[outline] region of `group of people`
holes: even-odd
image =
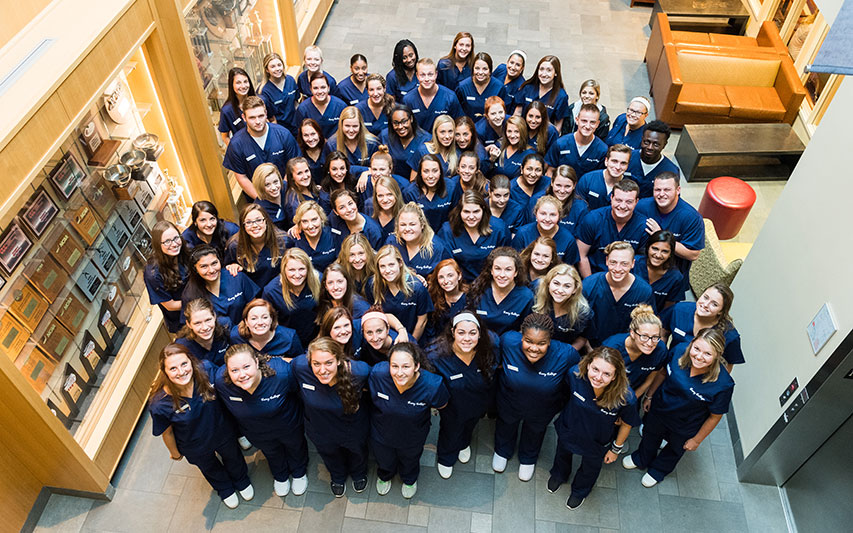
[[[350,75],[338,82],[322,69],[322,53],[316,46],[305,49],[305,69],[297,80],[285,75],[281,57],[271,53],[264,61],[267,80],[257,97],[246,72],[231,69],[229,103],[221,111],[220,131],[228,144],[224,164],[237,178],[246,196],[236,224],[223,219],[210,201],[196,201],[186,230],[162,220],[152,228],[153,252],[144,274],[151,303],[158,305],[175,340],[160,353],[160,371],[150,390],[154,435],[162,435],[173,459],[185,457],[201,471],[229,508],[254,495],[241,450],[256,446],[267,457],[277,496],[307,491],[308,435],[329,472],[334,496],[344,495],[348,477],[356,493],[366,489],[369,449],[377,464],[376,492],[387,495],[397,474],[405,497],[413,498],[433,408],[440,414],[436,469],[442,478],[451,478],[455,463],[470,461],[473,430],[484,416],[495,418],[493,469],[501,473],[518,450],[520,480],[531,480],[547,427],[553,420],[559,440],[547,487],[552,493],[572,478],[567,507],[577,509],[592,489],[603,465],[617,460],[633,427],[641,426],[642,444],[622,461],[624,469],[646,468],[641,484],[650,488],[672,472],[683,453],[697,448],[727,412],[733,388],[732,365],[744,362],[739,335],[729,314],[734,294],[722,283],[707,288],[695,302],[684,302],[690,265],[705,244],[702,217],[680,197],[678,168],[662,154],[671,130],[661,121],[646,122],[651,103],[638,96],[611,123],[594,79],[582,83],[578,101],[569,104],[556,56],[543,56],[531,78],[524,79],[526,55],[518,50],[494,70],[490,55],[474,51],[474,37],[461,31],[447,56],[438,61],[418,57],[416,46],[406,39],[396,45],[389,75],[369,74],[365,56],[353,55]],[[573,454],[582,458],[572,479]]]

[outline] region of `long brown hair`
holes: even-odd
[[[149,259],[149,263],[157,267],[163,282],[164,288],[169,291],[175,291],[181,288],[184,284],[184,280],[180,273],[180,266],[188,264],[187,259],[188,255],[186,242],[184,240],[179,229],[172,223],[165,220],[161,220],[155,224],[152,230],[151,238],[152,246],[152,255]],[[178,256],[170,256],[162,252],[162,235],[169,229],[175,230],[181,242],[181,247]]]
[[[328,337],[322,336],[314,340],[308,345],[306,357],[310,367],[314,352],[324,351],[332,354],[335,358],[337,365],[337,381],[335,386],[342,403],[344,414],[351,414],[356,413],[360,407],[361,391],[357,389],[353,382],[349,360],[345,355],[342,347],[339,343]]]
[[[494,377],[495,371],[495,357],[492,343],[488,328],[484,325],[479,317],[469,311],[461,311],[472,316],[480,334],[479,340],[475,349],[475,354],[474,358],[477,364],[477,368],[488,384],[491,383]],[[455,357],[452,347],[454,342],[453,330],[455,329],[452,319],[434,342],[437,349],[436,353],[442,358],[451,357]]]
[[[215,391],[208,375],[199,362],[184,345],[172,343],[164,347],[158,358],[158,372],[149,389],[149,402],[153,402],[156,395],[162,391],[171,397],[173,407],[176,411],[181,408],[182,403],[187,403],[182,398],[177,386],[170,380],[165,370],[166,358],[175,355],[185,355],[191,363],[193,374],[193,386],[205,402],[215,400]]]
[[[460,154],[457,163],[457,175],[459,175],[459,166],[463,158],[473,158],[475,161],[475,167],[476,169],[470,185],[466,189],[466,185],[460,175],[459,178],[459,186],[462,191],[466,192],[470,190],[478,192],[484,196],[487,196],[487,180],[480,167],[480,159],[476,152],[472,150],[466,150]]]
[[[478,233],[483,236],[487,236],[491,234],[492,230],[490,225],[491,211],[483,194],[474,190],[469,190],[462,193],[457,205],[453,207],[449,214],[449,224],[453,234],[458,237],[465,231],[465,226],[461,214],[464,204],[474,204],[481,208],[482,212],[482,217],[480,222],[477,227]]]
[[[335,307],[327,310],[322,316],[320,323],[318,337],[331,337],[331,332],[336,321],[343,317],[349,320],[353,329],[353,334],[348,342],[342,346],[345,354],[348,358],[352,358],[354,350],[353,342],[354,334],[354,321],[349,310],[343,307]]]
[[[374,303],[381,305],[385,302],[386,293],[389,289],[389,283],[380,275],[378,264],[381,259],[387,256],[392,256],[399,265],[399,274],[395,283],[399,284],[399,289],[406,298],[410,298],[414,292],[414,283],[415,275],[413,270],[406,266],[401,254],[397,247],[391,244],[382,246],[374,258],[373,299]]]
[[[183,313],[185,320],[185,324],[178,333],[176,337],[189,339],[197,342],[200,340],[190,326],[191,318],[193,313],[201,311],[206,311],[210,312],[214,319],[215,327],[214,325],[213,339],[220,338],[228,338],[229,333],[228,329],[218,321],[216,312],[211,302],[206,298],[195,298],[187,303],[184,308]]]
[[[339,262],[335,261],[328,266],[325,270],[322,277],[320,293],[316,309],[317,315],[315,320],[318,324],[322,323],[323,318],[327,311],[335,307],[344,307],[352,313],[355,289],[344,268]],[[332,272],[340,274],[347,283],[347,287],[341,301],[341,305],[337,306],[329,292],[326,288],[325,284]]]
[[[525,106],[522,114],[525,124],[529,126],[527,122],[527,115],[530,109],[535,109],[540,113],[541,119],[540,125],[535,132],[528,128],[528,143],[531,134],[535,134],[536,140],[536,150],[539,154],[544,156],[548,148],[547,142],[550,123],[547,107],[540,100],[534,100]]]
[[[720,372],[720,368],[725,362],[723,358],[723,354],[726,344],[725,335],[716,327],[702,329],[698,333],[689,343],[685,351],[678,360],[678,364],[682,369],[689,370],[692,366],[692,361],[690,357],[690,352],[696,340],[701,339],[706,341],[716,353],[716,356],[702,379],[703,383],[713,382],[717,381]]]
[[[459,276],[459,289],[464,293],[468,291],[469,287],[463,280],[461,269],[458,264],[454,259],[450,258],[439,262],[427,277],[427,287],[435,309],[431,315],[431,320],[442,316],[449,308],[445,299],[443,290],[438,282],[438,274],[444,268],[449,266],[453,268]]]
[[[249,311],[256,307],[265,307],[270,315],[271,322],[270,327],[270,331],[275,331],[278,324],[277,317],[277,313],[272,304],[262,298],[255,298],[245,305],[242,312],[242,319],[237,326],[238,334],[245,339],[250,339],[252,335],[248,325],[247,319]]]
[[[596,399],[596,404],[606,409],[611,410],[626,404],[628,393],[629,383],[623,359],[619,351],[611,347],[599,346],[593,350],[580,361],[576,375],[583,379],[588,379],[588,367],[593,360],[600,359],[613,366],[615,370],[613,379],[604,389],[600,397]]]
[[[349,234],[342,242],[337,262],[340,264],[348,280],[358,283],[363,285],[369,277],[374,274],[373,264],[375,253],[368,239],[361,232]],[[357,245],[361,246],[365,251],[366,259],[364,268],[360,271],[353,269],[349,261],[349,257],[352,248]]]
[[[542,63],[548,62],[554,68],[554,76],[548,104],[553,106],[555,102],[560,89],[564,89],[561,71],[561,64],[559,58],[553,55],[546,55],[539,60],[534,70],[534,74],[529,78],[520,86],[519,91],[528,85],[533,85],[539,89],[540,83],[538,76],[538,70]]]
[[[531,273],[533,268],[531,262],[531,257],[534,249],[537,244],[545,246],[550,249],[552,254],[551,261],[546,268],[545,275],[554,267],[562,263],[557,250],[557,246],[554,240],[549,237],[540,235],[523,250],[520,254],[521,260],[526,272],[527,272],[528,278],[532,279]]]
[[[456,50],[455,47],[461,38],[468,38],[471,42],[471,49],[466,60],[465,59],[467,65],[471,70],[473,68],[475,53],[475,46],[474,39],[471,33],[463,31],[457,33],[454,39],[449,53],[440,59],[448,59],[453,63],[450,67],[454,69],[456,68],[455,64],[457,60]],[[405,80],[401,80],[401,82]]]
[[[283,242],[283,236],[275,227],[265,209],[258,204],[252,203],[243,207],[240,214],[239,232],[232,237],[232,241],[236,240],[236,262],[247,272],[255,272],[258,259],[258,255],[251,243],[251,238],[246,231],[245,220],[248,215],[255,211],[261,215],[264,221],[266,229],[264,234],[263,247],[268,249],[271,257],[271,264],[274,266],[278,264],[282,256]]]
[[[514,282],[515,286],[526,286],[528,282],[527,275],[523,267],[519,254],[514,248],[503,246],[494,249],[487,257],[480,273],[473,283],[469,292],[469,297],[466,303],[469,308],[473,308],[478,304],[480,299],[484,293],[492,284],[492,276],[491,271],[495,260],[501,257],[508,257],[513,261],[516,269],[516,274],[514,278]]]

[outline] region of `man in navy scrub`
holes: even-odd
[[[428,132],[432,130],[433,123],[438,116],[445,114],[449,115],[455,119],[463,115],[462,109],[454,92],[436,83],[437,74],[435,64],[431,58],[423,58],[418,61],[416,68],[417,77],[419,85],[416,90],[410,91],[403,99],[403,103],[411,108],[416,120],[422,129]]]
[[[632,152],[631,160],[625,176],[637,182],[640,186],[640,197],[645,198],[653,196],[653,184],[655,176],[662,172],[680,173],[678,167],[668,158],[661,154],[666,145],[671,133],[670,127],[665,123],[659,120],[655,120],[647,123],[643,136],[640,149]]]
[[[635,213],[639,189],[635,182],[628,180],[621,180],[615,184],[611,196],[611,206],[599,208],[588,213],[583,220],[577,234],[577,246],[580,257],[579,272],[584,278],[596,272],[601,272],[606,269],[604,249],[611,243],[617,241],[627,241],[636,252],[644,249],[648,236],[646,232],[646,217]]]
[[[654,297],[650,284],[630,272],[634,266],[634,250],[630,243],[619,241],[612,243],[605,248],[607,271],[595,273],[583,280],[583,293],[594,313],[594,320],[596,339],[590,340],[593,346],[599,345],[600,341],[618,333],[628,331],[631,320],[631,311],[640,304],[653,305]]]
[[[632,151],[629,146],[622,144],[617,144],[608,148],[605,158],[604,169],[590,172],[582,176],[578,182],[576,188],[577,192],[587,203],[589,211],[610,205],[611,193],[615,184],[622,179],[629,165]]]
[[[289,131],[283,126],[267,122],[266,106],[260,97],[247,97],[242,104],[243,114],[247,127],[235,134],[228,146],[223,162],[223,166],[234,173],[237,181],[247,196],[254,199],[258,196],[252,183],[252,177],[255,170],[261,163],[274,163],[282,175],[286,175],[286,165],[288,160],[299,155],[297,143]]]
[[[654,198],[643,198],[638,202],[636,211],[646,217],[646,232],[650,235],[662,229],[668,230],[675,236],[676,242],[674,253],[676,257],[676,265],[683,277],[682,291],[686,291],[689,285],[688,276],[691,263],[698,258],[704,246],[705,235],[703,219],[696,209],[680,197],[679,175],[671,172],[662,172],[654,178]]]
[[[578,128],[575,132],[562,136],[554,142],[546,154],[545,161],[548,166],[547,175],[552,178],[556,167],[565,164],[571,166],[575,171],[577,176],[581,176],[596,169],[602,168],[608,147],[602,140],[595,136],[595,132],[599,124],[600,111],[595,104],[584,104],[579,111],[577,121]]]

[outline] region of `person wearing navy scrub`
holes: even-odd
[[[257,167],[251,181],[257,194],[254,203],[262,207],[266,212],[273,225],[284,232],[291,226],[291,222],[287,217],[286,209],[283,203],[284,189],[285,185],[276,165],[265,163]]]
[[[323,75],[327,78],[329,85],[328,93],[333,94],[337,85],[335,78],[322,69],[324,60],[322,50],[317,45],[312,45],[305,48],[303,55],[303,62],[305,69],[297,76],[297,82],[300,92],[304,97],[308,97],[312,96],[312,88],[311,83],[312,79],[312,75]]]
[[[631,320],[631,313],[638,304],[653,304],[653,293],[649,284],[631,273],[634,263],[634,251],[630,244],[623,241],[617,241],[608,245],[605,249],[607,272],[594,273],[583,280],[583,293],[594,313],[595,332],[597,337],[593,342],[593,346],[597,346],[601,341],[613,335],[627,331]]]
[[[527,214],[526,216],[527,203],[523,206],[517,202],[511,200],[511,192],[512,186],[510,181],[506,175],[497,174],[489,180],[489,193],[488,198],[490,215],[495,219],[499,219],[504,222],[508,230],[512,233],[516,232],[518,228],[527,222]]]
[[[285,248],[285,233],[274,226],[265,209],[256,202],[243,207],[240,217],[240,229],[235,237],[229,241],[224,262],[230,270],[240,270],[245,274],[259,287],[265,287],[272,279],[276,277],[280,269],[280,261]]]
[[[376,254],[374,261],[375,276],[367,282],[368,298],[372,297],[372,303],[381,306],[385,313],[396,316],[409,334],[416,341],[420,340],[425,328],[428,314],[434,310],[428,290],[411,269],[405,265],[399,250],[394,245],[384,245]]]
[[[410,500],[417,491],[417,481],[420,469],[419,461],[429,432],[431,408],[441,409],[445,407],[450,397],[441,377],[427,370],[429,364],[419,347],[410,343],[400,343],[391,347],[388,360],[375,364],[368,379],[369,390],[373,408],[370,415],[371,429],[370,441],[377,464],[377,475],[376,490],[379,495],[385,495],[390,491],[393,477],[399,472],[402,483],[402,496]]]
[[[353,191],[346,189],[339,189],[332,192],[330,200],[334,214],[330,215],[330,227],[339,231],[341,240],[353,233],[361,233],[365,235],[373,248],[378,249],[384,242],[382,229],[376,220],[358,211],[358,195]]]
[[[281,173],[284,174],[287,162],[298,155],[298,146],[292,134],[283,126],[267,122],[267,113],[262,98],[250,96],[243,101],[242,108],[246,127],[235,134],[228,146],[223,161],[223,166],[234,173],[235,178],[247,198],[252,199],[258,197],[250,178],[261,163],[271,163],[276,165]]]
[[[492,73],[492,77],[502,83],[504,88],[506,99],[508,105],[513,103],[517,92],[525,80],[523,74],[526,61],[526,54],[520,50],[514,50],[509,56],[506,63],[502,63],[496,67]]]
[[[662,151],[666,146],[671,133],[671,128],[665,123],[659,120],[655,120],[647,123],[643,133],[640,148],[633,151],[628,169],[624,177],[634,180],[640,187],[640,198],[653,197],[654,182],[655,176],[663,172],[671,172],[679,175],[679,169],[668,157],[663,155]]]
[[[605,142],[609,147],[618,144],[624,144],[629,146],[633,149],[639,149],[641,145],[644,131],[646,126],[646,121],[651,105],[648,99],[641,96],[633,98],[629,103],[626,113],[621,114],[614,120]]]
[[[427,285],[435,310],[430,314],[425,335],[428,342],[438,337],[450,323],[451,318],[465,309],[467,301],[466,294],[470,286],[463,281],[462,271],[455,259],[445,259],[437,264],[434,270],[429,275],[427,279]]]
[[[198,298],[187,303],[183,312],[185,320],[184,326],[179,333],[175,342],[183,346],[198,360],[208,360],[216,366],[221,366],[224,362],[224,355],[230,344],[229,330],[217,322],[215,310],[210,302],[203,298]]]
[[[387,237],[385,243],[394,246],[399,252],[405,264],[417,274],[424,278],[429,275],[440,261],[451,257],[446,245],[443,240],[437,237],[428,223],[422,209],[412,201],[403,206],[396,218],[395,232]]]
[[[507,331],[516,331],[524,319],[531,311],[533,300],[533,293],[527,286],[527,280],[518,251],[508,247],[498,247],[489,254],[478,277],[474,281],[467,298],[469,303],[488,329],[499,335]]]
[[[584,278],[606,269],[606,255],[605,248],[612,242],[620,241],[629,243],[636,254],[644,249],[648,236],[646,232],[646,217],[636,212],[635,208],[638,200],[638,187],[635,182],[623,179],[615,184],[611,197],[611,207],[603,207],[589,212],[584,218],[576,235],[578,249],[580,256],[579,271]]]
[[[273,279],[263,290],[263,298],[272,304],[276,311],[279,323],[296,331],[302,346],[306,346],[315,337],[317,330],[315,323],[317,312],[317,302],[320,292],[320,282],[318,273],[307,254],[299,248],[289,248],[284,254],[281,261],[280,275]]]
[[[439,230],[451,211],[458,201],[460,192],[451,180],[445,177],[438,156],[426,153],[420,161],[414,181],[403,192],[403,199],[407,202],[414,202],[421,207],[427,220],[434,231]]]
[[[389,117],[394,104],[394,100],[390,95],[386,93],[386,83],[385,79],[382,75],[374,73],[367,76],[366,83],[367,98],[355,105],[362,116],[365,128],[372,134],[378,138],[388,127]]]
[[[432,131],[433,123],[438,116],[447,114],[455,119],[464,114],[454,91],[438,84],[435,63],[429,58],[422,58],[417,63],[416,71],[419,85],[416,89],[411,91],[403,98],[402,103],[411,109],[419,126],[425,131]]]
[[[202,200],[194,203],[191,210],[191,225],[181,233],[188,251],[201,244],[208,244],[217,249],[221,256],[224,256],[228,240],[239,231],[239,227],[231,221],[220,219],[217,207],[211,202]]]
[[[521,224],[526,224],[532,220],[532,211],[538,199],[545,195],[550,183],[550,177],[544,176],[545,166],[544,159],[537,153],[533,152],[526,155],[522,162],[520,175],[510,182],[510,201],[518,205],[521,210],[523,216]]]
[[[296,157],[287,162],[285,180],[287,184],[286,190],[283,195],[283,201],[285,216],[289,223],[296,224],[292,222],[297,210],[301,205],[310,201],[317,202],[327,216],[331,210],[329,195],[321,186],[316,183],[310,170],[310,163],[302,157]],[[332,169],[333,161],[338,161],[340,152],[331,152],[327,158],[328,168]],[[339,163],[334,165],[339,167]]]
[[[306,117],[314,120],[320,125],[323,135],[329,140],[337,131],[340,113],[347,107],[346,103],[337,97],[330,94],[330,85],[327,76],[323,73],[311,73],[309,77],[311,89],[313,93],[311,97],[302,101],[297,109],[297,120],[300,124]]]
[[[576,186],[578,179],[573,169],[567,165],[561,165],[556,170],[546,194],[555,197],[561,204],[559,224],[571,231],[574,236],[579,229],[580,224],[590,209],[586,202],[577,192]]]
[[[569,229],[559,223],[562,203],[553,196],[545,195],[538,199],[533,210],[535,221],[520,227],[512,241],[512,247],[520,252],[539,237],[548,237],[554,240],[560,260],[567,264],[574,265],[578,263],[579,257],[576,239]]]
[[[525,121],[521,117],[513,116],[507,119],[504,127],[503,134],[499,142],[490,146],[487,150],[492,164],[491,175],[502,174],[514,180],[522,173],[522,166],[528,155],[536,154],[535,150],[528,145],[528,135]]]
[[[548,175],[552,177],[554,169],[560,165],[566,164],[574,168],[576,174],[580,176],[604,166],[604,160],[608,146],[594,134],[598,126],[600,113],[597,106],[590,104],[583,104],[580,109],[577,121],[577,130],[573,133],[563,135],[552,144],[545,157],[548,167]]]
[[[363,167],[368,165],[372,154],[376,151],[379,145],[379,140],[371,133],[367,129],[364,124],[362,115],[355,106],[348,106],[342,110],[339,116],[339,126],[335,135],[326,142],[330,152],[340,151],[346,155],[348,160],[352,166],[359,166]]]
[[[583,175],[578,182],[578,192],[588,205],[590,210],[610,206],[610,202],[612,191],[616,182],[622,180],[629,165],[632,151],[627,145],[616,144],[609,147],[606,153],[604,163],[604,169],[594,170]]]
[[[419,59],[417,48],[414,43],[407,39],[402,39],[396,43],[393,54],[392,61],[392,70],[387,73],[386,77],[388,94],[392,96],[396,102],[402,102],[403,98],[410,92],[416,89],[418,85],[418,80],[416,74],[416,65]]]
[[[513,114],[519,116],[527,105],[536,100],[541,101],[547,109],[550,121],[559,132],[564,120],[568,115],[568,98],[564,89],[559,58],[552,55],[542,57],[536,67],[536,75],[524,81],[515,95]]]
[[[722,283],[717,283],[707,288],[698,298],[696,302],[680,302],[662,311],[661,318],[665,330],[671,335],[670,346],[672,347],[691,340],[698,331],[704,328],[714,328],[719,330],[723,333],[725,340],[725,347],[722,354],[726,368],[731,373],[732,365],[745,363],[744,355],[741,348],[741,338],[729,314],[734,296],[730,288]]]
[[[231,345],[248,344],[259,353],[271,357],[279,357],[287,361],[303,353],[303,346],[293,329],[278,325],[276,312],[271,303],[261,298],[256,298],[247,304],[244,308],[242,321],[231,328],[230,337]]]
[[[334,308],[345,308],[352,319],[359,319],[369,310],[370,304],[355,289],[355,283],[350,279],[344,266],[336,261],[328,266],[322,276],[320,295],[317,302],[315,323],[321,324],[327,312]]]
[[[298,125],[296,121],[296,102],[300,95],[296,82],[292,76],[286,74],[283,59],[278,53],[272,52],[264,57],[263,63],[264,73],[266,81],[261,89],[261,97],[264,98],[276,123],[283,126],[295,135]]]
[[[218,322],[229,329],[241,320],[243,307],[260,293],[261,289],[244,273],[236,271],[232,273],[228,271],[222,272],[222,262],[216,249],[208,245],[200,245],[193,249],[190,255],[188,281],[181,297],[183,309],[191,301],[197,298],[204,298],[210,301],[216,313]]]
[[[252,96],[257,96],[252,82],[247,72],[241,68],[235,67],[228,71],[228,94],[225,104],[221,107],[218,129],[223,142],[227,147],[231,138],[247,126],[242,114],[245,98]],[[262,100],[262,104],[266,107],[267,103]]]
[[[554,329],[553,339],[562,342],[570,344],[579,352],[588,347],[588,341],[595,338],[594,323],[594,313],[583,294],[583,288],[581,278],[574,267],[564,264],[558,264],[550,269],[537,286],[533,312],[546,314],[553,321]]]
[[[144,279],[151,305],[158,305],[163,313],[164,321],[170,333],[177,333],[181,326],[181,295],[184,289],[188,275],[187,265],[188,253],[178,228],[168,221],[159,221],[154,226],[152,233],[153,252],[146,265],[144,272]]]
[[[334,90],[333,94],[342,100],[349,106],[355,106],[367,99],[367,91],[366,82],[368,74],[368,65],[366,57],[364,55],[357,53],[350,58],[350,65],[351,75],[342,79]]]
[[[506,100],[502,82],[491,77],[492,69],[492,59],[490,55],[484,52],[479,52],[474,57],[472,73],[470,78],[461,80],[456,89],[456,94],[464,113],[475,121],[485,115],[485,101],[492,96],[497,96],[502,100]]]
[[[649,488],[660,482],[674,470],[685,451],[695,451],[719,423],[723,415],[728,412],[735,383],[725,368],[725,361],[722,356],[725,345],[723,334],[715,328],[707,328],[699,331],[685,349],[683,345],[672,351],[672,356],[664,371],[659,372],[646,393],[642,406],[645,412],[643,436],[638,449],[623,459],[623,467],[627,469],[642,468],[647,470],[642,479],[642,486]],[[659,449],[664,439],[667,445]]]
[[[398,337],[397,333],[390,329],[389,319],[390,315],[383,312],[381,306],[375,305],[366,312],[361,319],[353,321],[353,358],[365,362],[372,367],[388,360],[391,348],[395,343]]]
[[[486,413],[494,397],[494,381],[496,373],[495,348],[488,332],[474,314],[464,311],[455,315],[437,340],[427,350],[427,355],[437,374],[442,377],[450,395],[450,399],[446,407],[440,411],[440,425],[437,446],[437,468],[440,476],[445,479],[451,477],[454,465],[458,461],[464,464],[470,460],[472,435],[477,423]]]
[[[234,510],[239,504],[238,493],[247,501],[254,498],[254,490],[248,475],[248,468],[237,441],[237,434],[234,422],[225,412],[210,381],[217,369],[210,361],[198,361],[183,345],[169,344],[161,351],[158,361],[159,371],[150,388],[149,412],[152,419],[152,430],[155,437],[161,435],[172,459],[179,462],[184,456],[190,464],[196,465],[227,507]]]
[[[500,365],[502,369],[498,379],[497,400],[497,416],[492,467],[498,474],[505,470],[509,459],[514,455],[520,424],[521,433],[518,451],[520,464],[518,478],[525,482],[532,478],[547,427],[563,405],[563,390],[567,372],[580,361],[580,356],[572,346],[552,340],[553,323],[546,315],[534,313],[525,318],[519,331],[508,331],[500,337]]]
[[[623,361],[618,351],[607,347],[599,347],[590,352],[582,361],[567,372],[568,400],[555,424],[558,439],[554,462],[547,484],[547,490],[553,494],[571,476],[573,455],[580,455],[580,466],[572,480],[571,489],[566,505],[571,510],[578,509],[593,489],[603,464],[612,464],[622,452],[631,428],[640,424],[636,396],[629,386]]]
[[[454,38],[450,52],[439,60],[436,68],[437,72],[438,83],[452,91],[456,91],[460,83],[464,80],[471,78],[475,61],[475,57],[473,36],[467,32],[458,32]]]
[[[293,218],[294,224],[292,232],[298,228],[298,237],[288,237],[287,242],[288,248],[297,247],[303,250],[310,258],[315,269],[322,271],[338,257],[341,242],[340,231],[329,227],[327,216],[319,204],[313,201],[305,201],[300,203]]]
[[[451,255],[457,262],[462,270],[463,278],[466,282],[471,282],[478,276],[487,257],[495,248],[508,245],[510,241],[510,233],[503,221],[491,215],[488,204],[482,194],[473,190],[463,193],[457,206],[452,210],[448,221],[443,224],[438,234],[439,239],[447,246]]]
[[[220,399],[236,420],[241,433],[264,454],[274,479],[274,493],[281,498],[287,496],[292,488],[295,496],[304,495],[308,485],[307,473],[308,449],[304,434],[303,413],[302,405],[297,392],[297,383],[289,363],[280,358],[261,356],[249,344],[231,346],[225,355],[225,365],[218,370],[215,381],[215,387]]]
[[[645,254],[636,258],[633,273],[650,284],[654,292],[655,308],[660,311],[683,300],[685,296],[685,291],[683,287],[683,277],[675,265],[675,257],[674,252],[676,244],[675,238],[672,233],[666,230],[660,230],[650,234],[645,250]]]
[[[321,182],[327,172],[330,153],[325,137],[319,124],[313,119],[309,118],[305,118],[300,123],[296,137],[299,148],[299,156],[303,157],[308,164],[315,183]]]
[[[393,174],[407,177],[411,175],[412,169],[409,163],[423,144],[431,139],[430,134],[419,126],[411,109],[405,105],[397,104],[391,109],[389,127],[381,134],[380,142],[387,146],[393,161]]]
[[[477,136],[483,146],[487,152],[489,147],[499,143],[503,135],[506,116],[506,104],[499,96],[489,96],[484,103],[484,115],[476,121],[475,128]]]
[[[550,122],[548,115],[547,109],[543,103],[537,99],[525,106],[523,110],[522,115],[527,126],[528,136],[528,144],[541,155],[544,157],[550,148],[560,136],[558,131]]]
[[[601,345],[615,349],[621,354],[625,367],[630,386],[638,398],[642,397],[648,389],[654,379],[656,372],[665,366],[669,359],[670,354],[665,344],[661,339],[663,325],[650,306],[642,304],[636,307],[631,313],[631,322],[628,333],[618,333],[604,340]]]
[[[352,477],[352,486],[356,493],[362,493],[367,486],[369,418],[367,406],[362,405],[362,390],[367,384],[370,368],[366,363],[347,359],[340,344],[327,337],[321,337],[311,342],[306,353],[292,360],[292,368],[304,408],[306,433],[316,448],[330,474],[332,493],[338,498],[345,494],[347,476]]]

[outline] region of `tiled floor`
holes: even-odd
[[[508,532],[687,531],[701,532],[786,531],[785,522],[777,488],[737,483],[731,440],[724,421],[695,453],[687,453],[674,474],[652,489],[642,488],[638,471],[625,471],[617,464],[604,466],[596,489],[578,511],[566,510],[567,486],[550,495],[545,488],[556,439],[551,428],[533,481],[525,483],[517,479],[517,460],[512,461],[505,474],[495,475],[491,469],[493,422],[482,420],[477,432],[474,455],[468,465],[458,465],[451,480],[442,480],[434,469],[437,419],[423,457],[418,494],[409,503],[401,497],[398,480],[388,496],[376,495],[373,475],[367,492],[336,499],[329,492],[328,475],[314,452],[311,457],[309,490],[304,496],[280,498],[272,494],[272,479],[261,453],[247,455],[256,492],[255,500],[230,511],[224,507],[192,465],[170,461],[164,445],[152,436],[147,416],[139,425],[114,483],[117,492],[110,503],[57,495],[51,497],[38,525],[38,531],[282,531],[319,532],[342,531],[397,532],[416,531]],[[459,3],[446,0],[338,0],[319,40],[326,57],[326,69],[340,77],[347,72],[349,57],[357,51],[367,55],[372,70],[389,71],[392,46],[401,38],[410,38],[418,45],[422,56],[440,57],[446,53],[457,30],[472,31],[478,49],[490,52],[498,64],[515,48],[525,48],[532,64],[545,53],[559,55],[570,96],[584,79],[594,76],[602,82],[602,101],[615,116],[631,96],[647,94],[649,85],[642,59],[648,34],[649,8],[628,8],[629,0],[577,0],[529,1],[524,4],[476,0]],[[759,198],[736,242],[752,242],[785,183],[752,181]],[[705,184],[683,184],[683,196],[697,206]],[[674,133],[665,152],[672,158],[679,137]],[[632,435],[629,448],[635,448],[639,437]]]

